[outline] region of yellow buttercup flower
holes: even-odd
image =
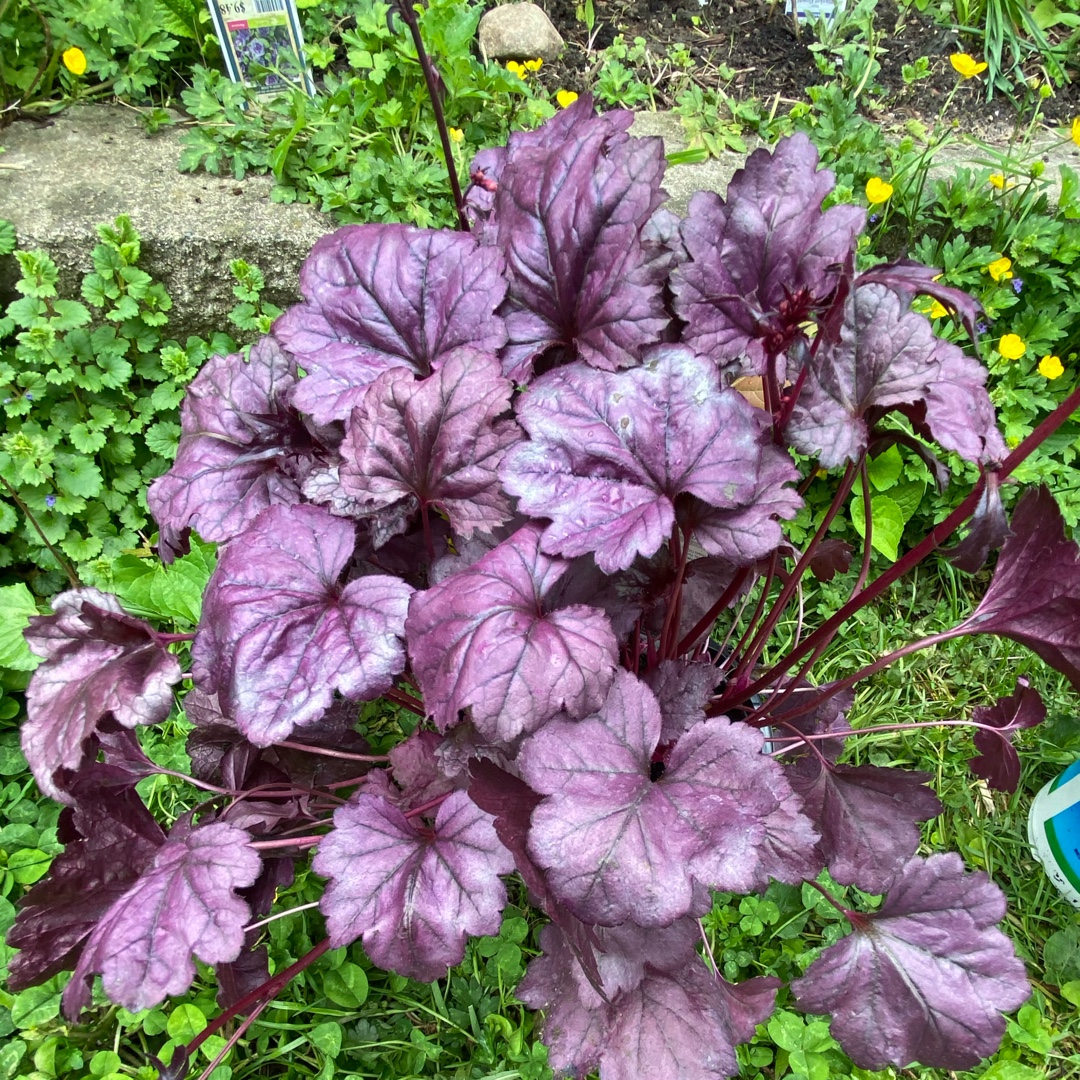
[[[1076,116],[1072,122],[1071,129],[1071,137],[1073,142],[1078,146],[1080,146],[1080,116]]]
[[[894,191],[893,186],[879,177],[873,177],[868,180],[865,188],[865,192],[868,202],[873,205],[886,202],[892,195]]]
[[[1005,178],[1003,174],[997,173],[990,175],[988,179],[990,184],[999,190],[1003,190],[1005,186]]]
[[[982,73],[988,66],[986,62],[978,62],[971,55],[964,53],[955,53],[950,55],[950,63],[963,80],[969,79]]]
[[[1047,355],[1043,357],[1038,366],[1038,372],[1050,381],[1059,378],[1064,372],[1064,368],[1059,357],[1055,355]]]
[[[575,103],[578,99],[577,92],[561,89],[556,93],[556,100],[559,106],[564,109]]]
[[[532,60],[528,60],[524,62],[525,69],[531,72],[536,72],[542,67],[543,61],[540,57]]]
[[[998,344],[998,351],[1005,358],[1011,360],[1016,360],[1022,357],[1026,351],[1026,343],[1016,334],[1011,333],[1003,335]]]
[[[516,75],[523,80],[526,75],[526,69],[522,64],[516,61],[509,61],[506,65],[507,70]]]
[[[1008,280],[1012,278],[1011,268],[1012,264],[1008,257],[1001,257],[987,265],[986,270],[995,282],[1000,282],[1004,280]]]
[[[448,133],[451,140],[456,143],[461,143],[465,138],[464,133],[461,129],[450,127]]]
[[[935,300],[932,305],[928,316],[933,319],[937,319],[947,316],[949,313],[948,309],[938,301]]]
[[[64,51],[62,55],[62,61],[65,67],[73,74],[77,76],[83,75],[87,68],[87,61],[84,53],[79,47],[71,47]]]

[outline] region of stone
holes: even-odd
[[[75,106],[45,124],[18,121],[0,133],[0,216],[13,221],[21,248],[45,248],[59,265],[61,296],[77,298],[83,275],[92,270],[91,251],[99,240],[94,226],[126,213],[142,237],[141,268],[163,283],[174,302],[166,334],[182,343],[190,333],[204,336],[232,328],[226,317],[237,302],[228,263],[237,257],[259,267],[266,279],[265,299],[282,307],[298,300],[298,269],[315,241],[335,225],[312,205],[271,203],[272,178],[252,175],[242,181],[202,173],[178,173],[180,127],[148,135],[134,110],[118,106]],[[18,266],[11,257],[0,260],[0,307],[11,301]]]
[[[548,62],[556,61],[564,46],[564,41],[544,11],[534,3],[510,3],[497,6],[486,12],[480,21],[478,33],[481,55],[486,60],[506,61],[513,60],[521,61],[538,58]]]

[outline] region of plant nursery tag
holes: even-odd
[[[1037,794],[1031,805],[1028,821],[1029,842],[1035,855],[1043,865],[1048,875],[1065,898],[1076,907],[1080,907],[1080,760],[1049,783]]]
[[[819,18],[832,19],[839,8],[843,6],[838,0],[796,0],[799,21],[814,20]],[[792,15],[792,0],[786,0],[785,9],[787,15]]]
[[[274,96],[289,88],[301,87],[310,95],[314,95],[314,85],[304,57],[303,39],[295,0],[207,0],[230,78],[249,88],[260,98]]]

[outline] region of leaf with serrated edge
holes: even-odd
[[[1020,761],[1012,739],[1016,731],[1036,726],[1045,719],[1047,710],[1037,690],[1021,677],[1013,694],[999,698],[994,706],[975,708],[972,717],[973,721],[999,729],[996,733],[982,728],[976,730],[973,740],[979,755],[969,760],[969,766],[974,774],[984,779],[991,788],[1011,794],[1016,791],[1020,781]]]
[[[652,349],[641,366],[613,374],[575,365],[548,373],[536,381],[518,407],[518,419],[531,438],[507,452],[500,473],[505,488],[518,498],[521,512],[552,519],[544,533],[543,550],[573,557],[591,552],[604,573],[628,569],[637,555],[652,556],[670,537],[677,496],[694,496],[703,506],[697,537],[707,551],[743,565],[771,552],[783,538],[774,516],[793,517],[802,501],[785,483],[798,475],[784,453],[767,443],[765,417],[733,390],[721,390],[715,365],[679,346],[667,345]]]
[[[365,953],[378,965],[426,983],[445,976],[447,969],[463,960],[466,936],[497,935],[507,892],[498,875],[513,871],[513,858],[497,838],[490,816],[475,806],[464,792],[453,792],[439,807],[433,828],[409,818],[379,795],[360,794],[334,813],[334,830],[323,840],[313,863],[314,870],[330,879],[320,905],[328,921],[330,941],[336,947],[348,944],[362,936]]]
[[[984,873],[965,874],[961,858],[953,852],[911,859],[897,877],[879,911],[857,917],[853,933],[826,949],[792,987],[801,1010],[832,1015],[832,1031],[846,1053],[862,1068],[879,1069],[889,1064],[904,1066],[916,1061],[929,1068],[968,1069],[997,1049],[1006,1026],[1002,1012],[1018,1008],[1030,994],[1023,962],[1017,958],[1011,941],[993,925],[1005,915],[1005,897]]]
[[[399,507],[446,514],[456,535],[468,536],[478,529],[489,532],[510,518],[510,502],[498,484],[497,468],[507,447],[520,439],[520,430],[512,420],[498,419],[509,407],[512,388],[494,357],[461,348],[446,358],[438,372],[418,382],[406,369],[392,369],[376,379],[351,415],[341,449],[340,484],[346,496],[354,500],[355,516],[375,516],[383,533],[391,535],[402,515]],[[388,513],[394,524],[388,529],[384,520]]]
[[[173,704],[172,686],[180,681],[181,671],[177,658],[166,650],[149,624],[124,613],[115,597],[87,588],[65,592],[53,600],[53,615],[32,617],[25,637],[33,652],[44,658],[27,688],[27,719],[21,730],[23,752],[43,792],[60,801],[70,801],[58,785],[55,776],[60,769],[78,769],[83,760],[85,742],[108,712],[126,728],[165,721]]]
[[[316,722],[330,706],[335,689],[350,700],[373,698],[387,690],[404,666],[404,620],[412,588],[398,578],[382,575],[363,576],[340,586],[339,577],[355,550],[355,526],[317,506],[272,506],[222,552],[204,598],[203,618],[192,650],[196,680],[206,692],[216,692],[241,731],[254,745],[267,746],[287,738],[295,728]]]
[[[422,229],[400,224],[372,224],[344,227],[319,239],[301,269],[300,287],[305,302],[290,309],[275,322],[272,333],[294,355],[307,374],[294,391],[293,402],[321,423],[346,418],[374,379],[389,368],[404,367],[423,377],[439,367],[448,353],[463,346],[494,354],[507,339],[502,319],[494,314],[506,291],[502,254],[494,247],[480,247],[470,234]]]
[[[182,432],[175,462],[148,490],[148,506],[158,524],[169,530],[195,529],[204,540],[225,541],[243,532],[264,508],[277,504],[291,505],[301,500],[300,485],[311,460],[312,440],[298,413],[290,406],[289,396],[298,379],[295,362],[270,338],[264,338],[252,348],[248,360],[239,354],[212,357],[188,387],[181,409]]]
[[[762,865],[769,816],[795,801],[778,765],[762,753],[761,733],[721,717],[694,725],[679,739],[655,782],[652,758],[660,737],[661,718],[656,699],[646,685],[629,673],[620,670],[599,714],[578,722],[552,720],[526,742],[517,759],[524,779],[547,799],[533,812],[529,848],[534,861],[546,869],[554,892],[580,919],[610,926],[631,919],[644,926],[663,926],[707,903],[706,888],[744,892],[765,883]],[[808,831],[811,848],[816,835]]]
[[[520,530],[469,567],[414,597],[405,627],[411,663],[429,711],[442,731],[456,724],[460,710],[470,709],[473,722],[484,736],[509,742],[565,709],[572,716],[583,716],[599,707],[610,684],[617,658],[617,645],[606,616],[597,609],[580,604],[552,609],[545,600],[569,569],[569,563],[539,552],[540,526],[530,525]]]
[[[248,834],[222,821],[194,828],[181,820],[134,885],[108,909],[90,937],[63,997],[64,1013],[73,1020],[90,1002],[90,980],[93,973],[101,973],[106,994],[113,1000],[133,1012],[158,1006],[167,996],[185,993],[195,976],[194,955],[209,965],[237,959],[244,943],[243,928],[249,917],[249,907],[234,891],[254,884],[262,866],[258,853],[250,846]]]

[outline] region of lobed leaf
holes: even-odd
[[[826,949],[792,986],[800,1008],[810,1013],[832,1013],[832,1031],[847,1054],[862,1068],[878,1069],[890,1064],[967,1069],[996,1050],[1006,1027],[1002,1012],[1018,1008],[1030,994],[1023,963],[1016,957],[1011,940],[993,925],[1005,915],[1005,898],[984,873],[965,874],[961,858],[953,852],[911,859],[898,875],[879,911],[853,919],[853,933]]]
[[[445,976],[447,969],[463,960],[466,936],[497,934],[507,893],[498,875],[511,872],[514,860],[496,837],[490,816],[478,808],[464,792],[453,792],[439,807],[433,828],[409,818],[379,795],[359,794],[334,813],[334,830],[323,840],[313,863],[314,870],[330,879],[321,901],[332,945],[339,947],[362,937],[366,953],[378,965],[427,983]]]
[[[52,603],[54,615],[31,617],[25,638],[33,651],[44,658],[27,687],[27,719],[21,730],[22,750],[42,791],[61,802],[69,802],[58,775],[62,769],[77,770],[84,759],[85,743],[108,714],[127,727],[165,721],[174,702],[171,687],[181,680],[181,668],[175,656],[168,652],[150,625],[125,613],[113,596],[86,587],[61,594]]]
[[[129,890],[111,905],[90,936],[62,999],[65,1014],[73,1020],[90,1002],[91,975],[100,972],[108,997],[133,1012],[159,1005],[167,996],[185,993],[195,976],[194,955],[208,965],[235,960],[243,947],[243,928],[249,917],[249,906],[235,895],[235,890],[254,884],[262,865],[245,832],[221,822],[193,828],[182,819]]]
[[[307,374],[294,391],[293,402],[321,423],[347,418],[373,380],[390,368],[403,367],[422,377],[431,374],[452,351],[465,346],[492,354],[507,341],[503,320],[494,314],[506,293],[502,254],[494,247],[481,247],[471,235],[395,224],[347,226],[318,240],[301,269],[300,286],[304,302],[287,310],[274,324],[273,334],[296,358]]]
[[[239,354],[211,357],[188,387],[181,409],[182,433],[175,461],[170,470],[151,484],[147,498],[150,511],[163,529],[177,533],[190,527],[207,541],[226,541],[246,530],[262,510],[272,505],[291,505],[301,501],[300,487],[313,462],[311,437],[298,413],[290,406],[290,395],[297,382],[296,362],[270,338],[264,338],[252,347],[248,360]]]
[[[512,420],[498,418],[509,409],[512,387],[494,357],[461,348],[445,358],[438,372],[418,382],[407,369],[390,369],[374,381],[348,421],[339,474],[342,491],[353,501],[355,516],[372,517],[376,538],[403,531],[417,509],[446,514],[456,535],[469,536],[476,530],[488,532],[511,518],[510,502],[498,485],[497,469],[506,449],[520,439],[520,430]]]
[[[351,700],[376,697],[390,687],[393,677],[404,668],[404,623],[411,587],[397,578],[375,574],[340,584],[339,577],[354,554],[355,526],[314,505],[272,506],[259,516],[248,531],[224,548],[208,586],[201,621],[193,648],[196,680],[206,692],[215,692],[244,735],[258,747],[287,739],[294,729],[315,723],[332,703],[334,690]]]
[[[473,564],[414,597],[406,624],[410,661],[430,714],[443,732],[457,723],[462,710],[469,710],[473,722],[484,737],[510,743],[563,710],[576,717],[598,709],[611,682],[617,658],[617,644],[606,617],[600,610],[581,604],[558,607],[551,599],[570,564],[540,553],[540,527],[529,524]]]
[[[974,708],[972,718],[975,722],[997,728],[996,732],[983,729],[976,730],[973,741],[979,754],[968,761],[973,774],[984,779],[991,788],[1012,794],[1017,790],[1020,778],[1020,761],[1012,739],[1016,731],[1036,726],[1046,718],[1047,710],[1038,692],[1026,679],[1019,678],[1014,694],[1000,697],[994,706]]]
[[[694,496],[688,522],[705,550],[742,565],[774,550],[783,537],[773,516],[793,517],[801,503],[797,494],[784,485],[798,474],[784,454],[766,441],[766,419],[733,390],[721,390],[716,366],[678,346],[659,346],[650,351],[643,365],[615,375],[578,365],[551,372],[537,380],[518,406],[518,418],[531,440],[508,450],[500,472],[505,488],[518,498],[521,512],[552,519],[543,536],[543,549],[570,557],[591,552],[604,573],[628,569],[637,555],[652,556],[670,536],[678,497]]]

